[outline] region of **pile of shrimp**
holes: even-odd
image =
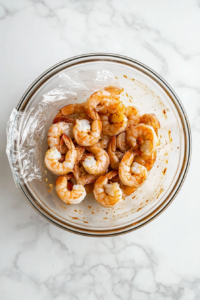
[[[125,200],[125,197],[135,192],[135,190],[143,184],[147,177],[156,160],[156,147],[158,143],[158,131],[160,127],[160,123],[154,114],[145,114],[141,116],[137,108],[132,106],[125,107],[120,99],[120,95],[124,90],[113,86],[109,86],[92,94],[84,103],[67,105],[61,109],[54,119],[53,123],[49,129],[47,139],[48,149],[45,155],[45,165],[50,171],[58,176],[55,186],[58,197],[66,204],[78,204],[85,198],[87,193],[93,192],[95,198],[98,203],[105,207],[113,207]]]

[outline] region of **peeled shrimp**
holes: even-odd
[[[77,103],[75,104],[70,104],[60,109],[61,114],[64,116],[68,116],[78,114],[78,119],[88,119],[89,121],[89,118],[85,111],[85,103]]]
[[[55,147],[62,153],[60,154],[64,154],[67,152],[67,148],[61,139],[62,134],[66,134],[68,137],[72,138],[73,136],[73,124],[71,123],[60,122],[50,126],[47,137],[47,143],[50,148]]]
[[[140,121],[140,117],[139,112],[136,107],[131,106],[129,106],[125,108],[125,112],[124,113],[128,120],[127,124],[127,128],[129,128],[133,126],[136,126]]]
[[[91,146],[97,143],[99,140],[101,136],[102,126],[102,124],[100,120],[96,120],[92,121],[91,128],[90,130],[90,124],[88,120],[80,120],[76,119],[76,123],[74,127],[73,126],[73,131],[74,137],[77,143],[82,146]]]
[[[127,125],[127,120],[126,116],[122,113],[118,112],[120,113],[110,114],[109,113],[102,115],[100,115],[100,118],[102,122],[102,127],[103,133],[110,136],[117,135],[121,132],[125,130]]]
[[[138,125],[127,130],[127,137],[126,135],[127,142],[129,145],[135,149],[137,149],[139,148],[143,155],[150,155],[152,151],[154,151],[156,147],[157,139],[157,137],[154,130],[151,126],[143,124],[138,124]]]
[[[124,153],[121,152],[116,150],[116,136],[113,136],[111,139],[110,144],[109,142],[108,153],[110,160],[110,165],[112,169],[118,170],[119,166],[119,162],[120,162],[124,154]]]
[[[93,146],[88,149],[94,156],[88,155],[87,154],[84,160],[83,160],[82,164],[85,170],[90,174],[99,175],[105,173],[107,170],[110,162],[108,153],[103,149],[95,146]]]
[[[112,183],[108,183],[108,180],[113,179],[111,178],[117,175],[117,171],[112,171],[107,174],[99,177],[96,181],[94,185],[94,192],[93,190],[94,196],[95,198],[98,203],[105,207],[113,207],[123,201],[122,195],[122,191],[118,183],[116,182]]]
[[[93,119],[93,120],[98,119],[98,112],[104,114],[109,112],[110,113],[116,113],[120,108],[120,111],[123,106],[119,98],[119,96],[123,90],[121,87],[121,89],[117,87],[111,86],[109,86],[92,94],[87,100],[85,104],[85,110],[88,116]]]
[[[142,115],[140,119],[140,123],[144,123],[145,124],[153,127],[157,135],[158,135],[158,129],[160,129],[160,123],[155,114],[145,114],[143,115]]]
[[[62,157],[60,152],[58,151],[56,147],[51,148],[46,152],[44,161],[47,168],[53,173],[57,175],[64,175],[70,172],[72,172],[76,161],[77,155],[77,151],[76,151],[73,143],[71,140],[71,138],[66,137],[68,136],[63,135],[65,140],[65,143],[68,149],[69,149],[65,156],[65,161],[64,159],[63,163],[59,162],[59,161],[61,158]]]
[[[81,185],[73,185],[72,190],[68,190],[67,185],[67,177],[65,176],[59,176],[56,181],[55,187],[59,198],[65,203],[68,204],[79,204],[85,198],[86,194],[85,188]]]
[[[102,133],[100,139],[94,146],[100,147],[101,148],[105,148],[103,149],[107,148],[110,141],[110,136],[106,135]]]
[[[142,184],[145,180],[147,177],[147,171],[145,167],[141,165],[136,162],[133,162],[134,158],[137,153],[137,151],[134,151],[133,147],[132,149],[131,149],[125,153],[119,165],[119,177],[123,184],[132,187],[136,187],[136,188]]]
[[[134,162],[136,162],[146,167],[147,171],[150,171],[154,164],[156,160],[156,150],[152,152],[149,156],[143,155],[136,155],[134,158]]]
[[[116,143],[117,147],[121,152],[125,152],[130,149],[130,147],[127,143],[126,138],[126,132],[122,132],[118,135],[117,135],[116,139]]]

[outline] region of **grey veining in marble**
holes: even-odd
[[[192,0],[161,1],[157,0],[123,0],[102,1],[66,0],[0,0],[0,46],[1,104],[0,115],[1,123],[0,132],[1,136],[0,175],[1,198],[0,205],[0,300],[24,299],[33,300],[78,300],[82,299],[93,300],[113,299],[154,300],[200,300],[200,198],[199,179],[200,157],[199,153],[200,143],[200,2]],[[137,231],[118,237],[101,239],[78,236],[65,232],[50,224],[36,213],[15,187],[5,152],[6,139],[5,128],[10,112],[17,104],[21,96],[34,79],[53,64],[72,56],[91,52],[111,52],[126,55],[145,63],[165,78],[175,90],[181,99],[189,117],[193,136],[193,152],[191,165],[188,176],[181,191],[175,201],[164,213],[151,223]]]

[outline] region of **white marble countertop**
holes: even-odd
[[[28,1],[0,0],[0,41],[1,106],[0,113],[1,125],[0,130],[1,136],[0,177],[1,194],[0,225],[0,299],[5,300],[17,299],[58,300],[101,299],[170,300],[174,299],[185,300],[200,300],[200,198],[199,179],[200,157],[199,153],[200,137],[200,0],[183,1],[135,0],[92,1],[48,0]],[[137,231],[113,238],[90,238],[74,235],[57,228],[38,215],[15,187],[5,152],[6,138],[5,127],[11,111],[17,104],[27,87],[46,69],[58,62],[72,56],[90,52],[102,52],[117,53],[132,57],[146,64],[163,76],[175,90],[181,99],[189,117],[193,138],[193,152],[191,166],[186,180],[178,196],[170,207],[154,221]]]

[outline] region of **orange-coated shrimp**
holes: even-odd
[[[122,195],[122,191],[118,183],[116,182],[112,183],[108,183],[108,180],[113,179],[111,178],[117,175],[117,171],[112,171],[108,173],[108,174],[100,176],[96,181],[94,185],[94,192],[93,190],[94,196],[95,198],[98,203],[105,207],[113,207],[117,205],[123,201]]]
[[[134,151],[133,147],[132,149],[131,149],[125,153],[119,165],[119,177],[123,184],[131,187],[135,187],[137,188],[139,186],[146,180],[147,176],[147,171],[145,167],[141,165],[136,162],[133,162],[134,158],[137,153],[137,151]]]
[[[109,86],[92,94],[87,100],[85,104],[85,110],[89,117],[93,119],[94,120],[99,118],[98,112],[99,113],[103,114],[107,113],[111,113],[113,114],[123,107],[123,106],[119,98],[121,93],[124,89],[112,86]]]
[[[64,175],[70,172],[72,172],[76,161],[77,156],[77,152],[72,141],[71,142],[71,138],[69,138],[65,135],[63,133],[63,138],[65,139],[65,143],[68,149],[69,149],[65,156],[65,160],[62,163],[58,161],[62,158],[60,157],[62,157],[60,152],[58,151],[56,147],[51,148],[46,152],[44,161],[47,168],[53,173],[57,175]]]

